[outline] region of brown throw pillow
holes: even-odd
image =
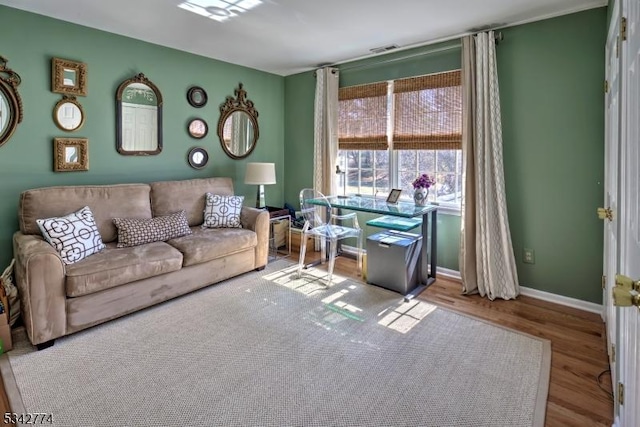
[[[160,216],[152,218],[113,218],[113,222],[118,230],[118,240],[117,247],[119,248],[136,246],[157,241],[163,241],[191,234],[186,215],[186,211],[182,210],[165,216]]]

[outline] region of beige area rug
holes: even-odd
[[[542,426],[544,422],[550,363],[550,343],[418,301],[404,303],[400,294],[333,276],[338,282],[326,290],[318,279],[325,273],[311,269],[301,280],[293,277],[294,268],[287,259],[270,264],[265,271],[250,273],[57,341],[54,347],[36,353],[23,337],[16,337],[15,349],[3,357],[3,373],[14,412],[50,413],[55,426],[474,426]]]

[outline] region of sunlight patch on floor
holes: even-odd
[[[378,324],[405,334],[410,330],[428,315],[436,310],[437,306],[422,301],[410,300],[412,301],[402,303],[402,304],[385,315],[385,311],[380,314],[385,316],[378,322]]]
[[[297,276],[298,267],[295,265],[264,275],[263,278],[276,284],[296,291],[305,295],[311,295],[321,291],[325,291],[343,282],[347,279],[338,275],[334,274],[332,278],[331,287],[326,287],[327,272],[321,269],[313,268],[303,269],[300,277]]]

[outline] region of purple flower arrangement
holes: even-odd
[[[434,184],[435,184],[435,181],[430,177],[426,174],[423,174],[414,180],[412,184],[414,189],[423,188],[427,188],[427,189]]]

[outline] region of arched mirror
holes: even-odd
[[[116,143],[118,152],[124,155],[152,155],[160,153],[162,149],[162,97],[159,89],[141,73],[132,78],[125,80],[118,88],[116,93],[117,109],[116,113],[117,127]]]
[[[16,129],[18,124],[22,121],[22,103],[17,88],[21,81],[20,76],[9,68],[7,66],[7,61],[4,57],[0,56],[0,146],[7,142]]]
[[[53,112],[53,118],[55,123],[61,130],[68,131],[75,131],[82,127],[85,119],[84,112],[82,107],[75,97],[71,96],[64,96],[61,100],[56,103]]]
[[[194,147],[189,151],[188,156],[188,162],[190,166],[196,169],[200,169],[204,167],[208,162],[209,157],[207,152],[204,148],[200,147]]]
[[[241,82],[235,92],[236,98],[228,96],[220,109],[221,114],[217,131],[223,149],[231,158],[240,159],[248,156],[254,149],[259,136],[258,120],[257,122],[258,113],[252,101],[246,99],[246,93]]]

